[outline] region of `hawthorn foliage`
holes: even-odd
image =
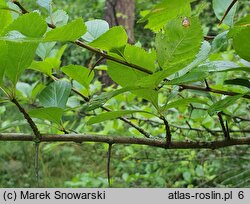
[[[213,0],[213,6],[214,12],[220,22],[221,32],[211,36],[204,29],[199,17],[202,6],[191,10],[192,0],[164,0],[154,6],[149,10],[141,12],[142,16],[138,23],[144,23],[146,28],[155,33],[154,46],[148,50],[143,49],[139,44],[132,45],[128,43],[128,37],[123,27],[119,26],[110,28],[104,20],[97,19],[85,22],[81,17],[69,22],[67,13],[59,9],[54,8],[51,0],[36,1],[42,10],[28,11],[17,1],[10,1],[0,0],[0,87],[2,92],[1,99],[6,103],[13,103],[24,116],[33,131],[35,144],[39,144],[43,139],[38,123],[50,124],[53,129],[52,133],[59,134],[82,133],[89,134],[84,129],[76,130],[71,128],[74,123],[79,124],[84,123],[85,127],[101,124],[106,121],[119,119],[136,130],[135,136],[139,138],[146,137],[150,140],[123,140],[122,138],[115,140],[104,138],[95,139],[88,136],[89,141],[105,142],[110,144],[109,152],[113,143],[145,144],[168,148],[198,148],[203,147],[214,148],[237,144],[250,144],[248,138],[243,138],[243,142],[233,139],[234,133],[248,133],[248,130],[238,126],[239,123],[249,122],[246,112],[249,108],[247,104],[250,97],[249,91],[250,51],[250,14],[235,20],[234,15],[237,10],[237,1],[223,0]],[[91,66],[70,64],[62,65],[60,61],[67,46],[73,46],[85,49],[96,56],[96,62]],[[173,126],[178,129],[187,129],[208,132],[209,136],[205,138],[192,137],[187,139],[204,142],[217,140],[218,134],[222,136],[222,143],[203,143],[191,143],[181,136],[179,132],[173,130]],[[94,77],[98,70],[106,70],[111,79],[118,85],[101,91],[93,88],[98,80]],[[40,80],[32,84],[25,83],[22,78],[26,73],[39,73]],[[140,125],[142,121],[148,125],[155,123],[162,128],[152,133]],[[122,96],[132,104],[128,106],[121,106],[117,108],[115,101]],[[218,53],[223,49],[231,52],[230,57],[224,57]],[[71,137],[72,141],[77,138],[77,134]],[[174,141],[183,142],[175,145]],[[105,64],[101,64],[102,60],[106,60]],[[41,132],[47,134],[52,132]]]

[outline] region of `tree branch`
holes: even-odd
[[[228,131],[228,127],[225,126],[224,123],[221,112],[220,112],[217,114],[222,128],[224,135],[224,136],[226,140],[230,140],[230,136]]]
[[[19,7],[22,13],[23,14],[25,14],[29,12],[21,5],[19,1],[15,0],[12,0],[13,3]]]
[[[168,149],[214,149],[231,146],[240,145],[250,145],[250,137],[234,139],[227,140],[223,140],[207,142],[180,141],[172,141],[170,146],[166,147],[166,140],[159,140],[146,138],[142,138],[122,136],[107,136],[105,135],[77,134],[57,135],[49,134],[41,135],[41,142],[74,142],[78,143],[85,142],[94,142],[112,144],[131,144],[144,145],[161,148]],[[33,136],[29,134],[9,133],[0,133],[0,141],[33,141]]]
[[[168,121],[167,120],[164,116],[159,117],[161,118],[165,126],[166,136],[166,146],[170,146],[171,144],[171,133]]]
[[[146,137],[149,138],[150,138],[150,134],[143,129],[133,123],[126,118],[124,117],[118,117],[119,120],[121,120],[137,130]],[[74,88],[72,88],[72,91],[81,97],[82,97],[85,102],[89,102],[90,99],[89,98],[85,96],[77,90]],[[111,110],[103,106],[100,107],[100,108],[108,112],[112,111]],[[54,80],[59,80],[55,77],[53,77]]]
[[[219,23],[219,25],[222,24],[223,20],[225,19],[227,15],[230,11],[233,6],[234,6],[237,1],[238,0],[233,0],[230,4],[223,16]]]
[[[39,141],[41,137],[41,135],[36,125],[32,119],[26,111],[21,105],[14,97],[12,100],[11,98],[11,102],[15,104],[19,110],[23,115],[25,119],[26,119],[32,130],[35,136],[35,139]],[[34,137],[33,138],[34,140]]]
[[[107,175],[109,187],[111,187],[111,181],[110,168],[111,158],[112,148],[112,144],[110,143],[108,147],[108,152],[107,167]]]
[[[110,60],[118,63],[121,64],[125,65],[142,72],[149,74],[153,74],[153,72],[145,68],[135,64],[130,63],[126,61],[116,58],[105,53],[97,49],[90,46],[79,40],[74,41],[76,42],[72,42],[79,46],[86,49],[99,55],[108,60]]]
[[[195,90],[207,92],[210,92],[224,95],[233,96],[240,94],[240,93],[226,91],[214,89],[211,88],[207,89],[207,87],[203,87],[190,85],[178,85],[181,87],[181,91],[186,89],[191,90]],[[250,95],[244,95],[243,98],[245,98],[250,99]]]
[[[149,138],[151,137],[149,133],[147,132],[142,128],[136,125],[127,119],[128,118],[123,117],[119,117],[117,118],[123,121],[131,126],[137,130],[146,137]],[[106,111],[108,112],[112,111],[111,110],[107,108],[102,106],[101,108]]]

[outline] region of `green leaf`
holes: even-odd
[[[90,111],[98,108],[102,106],[110,99],[122,93],[124,93],[128,91],[139,89],[139,87],[125,87],[127,88],[123,88],[113,91],[109,92],[105,92],[98,96],[91,98],[89,102],[88,102],[83,105],[83,109],[86,111]]]
[[[229,38],[236,37],[238,33],[244,29],[245,29],[250,27],[250,14],[248,14],[248,15],[242,18],[238,21],[235,23],[234,27],[233,27],[229,30],[228,37]]]
[[[217,72],[224,72],[235,71],[239,71],[250,72],[250,67],[238,67],[234,68],[230,68],[225,70],[220,70]]]
[[[35,57],[35,53],[37,46],[37,44],[27,43],[16,43],[8,42],[7,44],[8,48],[8,52],[7,56],[6,56],[8,60],[6,62],[5,69],[6,67],[5,72],[6,74],[13,83],[15,85],[17,82],[19,78],[25,69],[29,67],[32,62],[33,58]]]
[[[240,66],[235,63],[230,61],[209,61],[205,63],[200,65],[199,68],[200,69],[205,70],[211,72],[228,71],[226,70],[237,68]]]
[[[203,40],[203,35],[201,26],[197,18],[190,18],[190,27],[184,27],[179,19],[171,20],[166,26],[163,31],[157,34],[156,39],[156,45],[157,57],[159,65],[164,69],[172,69],[176,71],[176,72],[182,69],[193,61],[200,49],[202,40]]]
[[[191,14],[190,0],[177,0],[179,1],[173,0],[165,0],[155,6],[146,16],[142,18],[139,22],[143,22],[147,20],[149,21],[145,27],[146,28],[148,28],[155,32],[157,32],[161,29],[171,20],[179,16],[190,16]]]
[[[196,103],[203,104],[207,105],[207,102],[204,100],[196,98],[187,98],[183,99],[177,100],[167,104],[162,107],[161,106],[161,111],[164,112],[171,108],[176,108],[182,106],[186,106],[190,104],[191,103]]]
[[[31,85],[27,83],[23,82],[18,82],[16,85],[16,90],[20,92],[21,93],[23,97],[29,98],[31,97],[31,93],[34,87],[34,85]]]
[[[126,32],[123,27],[119,26],[115,26],[117,27],[112,27],[112,28],[90,43],[90,46],[101,49],[101,50],[110,51],[114,51],[118,50],[122,47],[125,46],[128,40],[128,37]]]
[[[180,77],[173,79],[172,80],[165,83],[167,85],[173,85],[186,84],[188,83],[200,81],[204,79],[209,75],[208,72],[205,71],[201,69],[194,69],[192,70],[188,73]]]
[[[36,84],[31,93],[31,97],[34,101],[36,99],[38,94],[45,88],[45,85],[40,83],[36,83]]]
[[[12,17],[10,12],[11,11],[7,10],[0,9],[0,34],[0,36],[5,27],[9,25],[12,21]],[[0,0],[0,7],[4,7],[3,8],[7,7],[6,2],[5,0]]]
[[[53,68],[54,69],[59,69],[59,68],[61,64],[61,58],[64,52],[67,47],[67,45],[62,46],[59,50],[55,49],[52,49],[55,44],[56,43],[40,43],[36,52],[43,60],[44,61],[33,61],[30,67],[28,68],[33,69],[42,72],[49,76],[51,76]]]
[[[6,65],[8,57],[8,48],[6,43],[1,41],[0,42],[0,51],[1,49],[0,56],[0,86],[2,83],[3,77],[5,70]]]
[[[225,51],[227,49],[228,45],[228,38],[227,40],[228,31],[225,31],[221,33],[215,37],[212,43],[212,51],[210,52],[215,53],[217,53],[221,51]]]
[[[143,72],[138,70],[136,70],[128,66],[122,65],[112,61],[108,61],[108,73],[113,80],[117,83],[124,87],[127,86],[134,86],[137,81],[142,78],[149,75],[149,74]],[[154,66],[155,58],[155,54],[154,52],[150,53],[148,53],[144,50],[138,47],[127,45],[124,51],[123,58],[122,58],[118,55],[114,56],[120,59],[125,59],[124,58],[130,63],[132,63],[145,68],[153,72],[155,69],[155,64]]]
[[[116,111],[104,113],[91,118],[87,123],[89,125],[96,124],[94,123],[99,123],[104,121],[111,120],[118,118],[122,116],[131,114],[136,113],[145,113],[150,114],[155,116],[155,115],[149,112],[137,110],[125,110],[123,111]]]
[[[15,85],[23,71],[28,68],[34,58],[36,49],[38,45],[37,43],[30,43],[26,42],[18,43],[14,42],[6,41],[7,48],[4,53],[6,60],[3,58],[0,59],[0,65],[3,63],[5,64],[5,73],[13,83]],[[47,26],[46,24],[40,15],[36,13],[30,13],[21,16],[14,21],[5,29],[4,33],[7,34],[13,31],[21,33],[23,35],[33,38],[41,37],[46,32]]]
[[[82,18],[79,18],[75,20],[62,27],[58,27],[46,33],[46,35],[44,39],[44,42],[57,41],[74,41],[81,37],[86,31],[86,27],[84,23]]]
[[[69,17],[67,13],[63,10],[56,10],[56,11],[52,13],[49,17],[46,18],[46,22],[54,25],[57,27],[60,27],[66,25],[68,21]]]
[[[217,18],[220,20],[221,20],[226,11],[230,4],[231,4],[232,0],[213,0],[213,9]],[[237,2],[230,10],[226,17],[225,18],[223,22],[224,23],[230,26],[234,25],[233,24],[233,21],[236,10],[237,4]]]
[[[50,121],[59,125],[61,124],[61,120],[63,113],[63,109],[61,108],[53,107],[49,107],[47,108],[42,108],[30,110],[28,113],[31,117],[35,118],[42,119]]]
[[[46,23],[41,16],[37,13],[28,13],[19,17],[8,26],[4,31],[5,35],[7,34],[11,31],[17,31],[21,33],[23,35],[27,37],[34,38],[42,37],[46,31],[47,29],[47,25]]]
[[[250,34],[250,14],[249,14],[237,22],[233,28],[231,28],[228,34],[228,35],[229,38],[233,38],[233,45],[235,50],[240,57],[248,61],[250,61],[250,52],[249,48],[250,44],[250,41],[248,37]]]
[[[239,95],[231,96],[229,96],[217,102],[210,106],[209,110],[208,111],[209,115],[214,115],[215,113],[223,110],[229,106],[235,104],[236,101],[244,95],[240,94]]]
[[[236,78],[234,79],[226,80],[225,79],[224,84],[229,85],[236,85],[243,86],[249,88],[250,88],[250,81],[247,79],[240,78]]]
[[[52,0],[37,0],[37,4],[44,8],[50,13],[52,12]]]
[[[33,61],[31,65],[30,64],[29,69],[32,69],[43,73],[49,76],[52,76],[52,71],[53,67],[49,62],[45,61]]]
[[[233,45],[236,52],[240,57],[248,61],[250,61],[250,48],[249,50],[250,44],[250,38],[249,40],[250,32],[250,27],[248,27],[246,28],[241,30],[238,34],[233,37]]]
[[[136,83],[141,79],[147,76],[149,76],[149,74],[143,72],[138,70],[136,70],[128,66],[122,65],[112,61],[108,61],[108,73],[109,75],[115,82],[124,87],[129,86],[135,86]],[[155,61],[156,59],[155,52],[148,53],[144,50],[141,48],[135,46],[127,45],[124,51],[123,58],[118,55],[114,56],[120,59],[126,59],[127,62],[132,63],[147,69],[150,71],[154,72],[155,70]]]
[[[207,59],[209,55],[211,50],[211,46],[209,42],[205,41],[203,41],[202,45],[199,52],[196,56],[196,57],[193,62],[186,67],[185,66],[185,70],[189,70],[196,67],[201,63]]]
[[[85,23],[87,27],[87,31],[82,37],[85,41],[89,42],[89,43],[94,41],[95,40],[103,34],[109,30],[109,25],[106,21],[98,19],[94,19],[96,20],[92,20],[85,22]]]
[[[94,72],[90,72],[92,73],[89,75],[90,71],[88,68],[82,66],[76,65],[69,65],[67,66],[61,68],[61,69],[66,75],[75,80],[86,88],[88,89],[90,84],[94,77]]]
[[[51,53],[54,46],[55,46],[56,42],[49,42],[47,43],[40,43],[36,51],[36,53],[40,58],[44,60],[47,56],[48,58],[50,54]]]
[[[108,62],[108,73],[109,75],[115,82],[124,87],[129,86],[131,87],[136,86],[137,82],[141,79],[147,76],[149,76],[149,74],[143,72],[138,70],[136,70],[128,66],[122,65],[115,62],[109,61]],[[140,48],[135,46],[127,45],[125,48],[123,55],[123,58],[117,55],[116,56],[117,58],[122,59],[126,59],[127,62],[132,63],[145,68],[153,72],[155,71],[155,52],[148,53],[144,50]],[[153,87],[149,87],[148,89],[145,89],[137,91],[133,91],[133,93],[137,95],[154,103],[156,103],[158,95],[156,91],[155,91]]]
[[[45,107],[58,107],[64,109],[66,106],[67,101],[71,91],[71,87],[70,83],[60,80],[62,81],[56,81],[52,83],[43,90],[38,96],[38,98],[41,104]]]
[[[157,71],[159,72],[153,73],[153,74],[140,79],[135,83],[137,87],[138,86],[145,88],[150,88],[150,87],[154,89],[157,88],[160,83],[167,77],[175,73],[175,71],[171,69],[166,69],[168,70]]]

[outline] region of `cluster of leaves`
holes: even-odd
[[[208,129],[219,127],[212,118],[217,113],[222,111],[229,115],[233,115],[237,111],[244,115],[246,107],[237,104],[238,99],[245,105],[245,97],[249,91],[249,79],[248,74],[250,70],[249,35],[250,16],[248,15],[240,19],[235,23],[234,16],[237,4],[231,10],[223,22],[224,31],[216,36],[211,44],[203,39],[205,32],[199,20],[199,12],[191,11],[191,1],[185,1],[163,0],[150,10],[142,12],[143,18],[139,21],[146,23],[145,27],[155,33],[154,47],[147,51],[138,46],[127,44],[128,38],[124,29],[120,26],[110,28],[104,20],[93,20],[85,22],[80,18],[68,22],[69,16],[63,10],[54,10],[51,1],[36,1],[45,12],[34,11],[24,14],[13,4],[4,0],[0,0],[0,33],[0,88],[8,99],[19,98],[29,105],[28,114],[37,122],[53,126],[50,131],[57,133],[61,131],[68,132],[95,132],[111,134],[117,132],[108,126],[116,126],[117,130],[122,129],[124,133],[140,134],[136,131],[129,129],[130,132],[126,132],[119,122],[106,123],[104,130],[99,123],[125,116],[131,117],[132,121],[140,125],[140,120],[150,121],[159,125],[153,131],[147,126],[151,124],[143,124],[144,130],[150,130],[153,136],[163,137],[165,130],[161,123],[162,118],[166,118],[178,124],[175,117],[183,120],[179,123],[183,125],[184,118],[189,120],[192,126],[203,126]],[[76,42],[81,42],[85,48],[107,58],[107,65],[95,66],[96,70],[107,70],[108,75],[119,85],[119,89],[108,88],[105,93],[99,94],[98,81],[94,79],[94,73],[84,66],[71,64],[61,67],[61,58],[68,44],[80,44]],[[202,85],[205,79],[209,79],[215,85],[207,87],[207,93],[195,92],[199,97],[194,97],[193,93],[188,93],[182,98],[177,88],[185,84]],[[221,19],[231,1],[224,1],[214,0],[213,5],[216,16]],[[209,93],[210,87],[238,93],[238,95],[223,98]],[[37,81],[31,84],[21,80],[26,72],[41,73],[41,81]],[[199,109],[192,112],[191,118],[182,115],[188,115],[190,105],[196,104]],[[102,109],[104,105],[118,111],[103,113]],[[230,54],[220,54],[219,50],[226,48],[230,50]],[[176,139],[183,139],[178,132],[173,135]],[[238,129],[233,120],[229,125]],[[187,26],[183,25],[183,20],[189,21]],[[148,101],[146,105],[142,105],[143,99]],[[98,126],[91,126],[97,122]],[[224,78],[228,76],[235,78]],[[192,139],[196,137],[187,136]]]
[[[24,70],[28,68],[39,71],[53,79],[54,70],[60,70],[76,82],[85,88],[84,96],[88,97],[89,85],[94,75],[88,75],[88,68],[72,65],[60,68],[60,58],[66,47],[64,46],[57,51],[53,49],[55,42],[72,42],[80,38],[86,41],[89,46],[106,52],[113,57],[143,68],[136,70],[132,67],[108,60],[107,64],[109,76],[117,83],[122,86],[133,90],[132,93],[147,100],[152,103],[156,110],[154,114],[163,115],[167,105],[158,104],[158,93],[157,88],[164,78],[174,76],[166,85],[177,85],[200,81],[206,78],[209,72],[217,72],[221,62],[203,62],[207,59],[210,52],[210,46],[207,42],[203,42],[203,30],[196,15],[191,16],[191,7],[189,1],[178,2],[164,1],[157,5],[143,17],[142,21],[148,21],[146,27],[156,32],[156,52],[153,48],[149,53],[141,48],[127,44],[127,36],[125,30],[121,27],[114,27],[110,29],[105,21],[95,20],[85,23],[79,18],[67,24],[68,16],[58,11],[53,12],[50,1],[37,2],[48,11],[49,16],[46,20],[36,12],[28,13],[13,20],[10,10],[1,10],[3,20],[1,36],[1,70],[0,74],[3,89],[7,92],[3,80],[4,74],[10,81],[12,94],[15,94],[16,85]],[[53,82],[45,88],[40,85],[40,90],[35,89],[33,96],[38,99],[43,108],[31,111],[31,116],[59,123],[67,102],[72,87],[66,80]],[[250,31],[248,26],[249,16],[246,16],[237,22],[229,31],[227,36],[233,39],[233,45],[238,55],[249,61],[248,36]],[[227,98],[215,103],[211,101],[207,102],[210,106],[209,113],[213,114],[224,109],[247,92],[243,88],[240,95]],[[227,84],[243,85],[249,87],[249,81],[245,78],[226,80]],[[104,119],[114,118],[135,112],[137,110],[116,113],[103,115]],[[217,5],[215,0],[214,5],[216,14],[220,19],[222,7],[227,8],[227,4]],[[230,15],[225,19],[225,23],[232,25],[233,13],[232,9]],[[181,24],[184,17],[189,19],[191,25],[186,27]],[[225,67],[222,71],[232,71],[232,67],[225,62]],[[249,71],[236,64],[233,70]],[[46,23],[53,24],[57,28],[49,30]],[[35,54],[39,56],[41,60],[33,61]],[[207,103],[198,99],[197,103]]]

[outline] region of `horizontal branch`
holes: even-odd
[[[214,149],[231,146],[240,145],[250,145],[250,137],[234,139],[226,140],[222,140],[207,142],[180,141],[172,141],[167,147],[165,139],[160,140],[145,138],[130,137],[122,136],[113,136],[84,134],[75,134],[59,135],[47,134],[41,136],[41,142],[75,142],[79,143],[86,142],[95,142],[99,143],[118,144],[131,144],[144,145],[161,148],[170,149]],[[33,141],[33,136],[29,134],[7,133],[2,133],[0,136],[0,141]]]
[[[124,65],[128,66],[132,68],[148,74],[153,74],[153,72],[145,68],[138,65],[134,64],[128,62],[117,58],[109,55],[97,49],[90,46],[79,40],[78,40],[74,42],[75,44],[92,52],[99,55],[108,60],[110,60],[118,63]]]
[[[181,87],[181,91],[186,89],[189,90],[196,90],[200,91],[207,92],[215,93],[224,95],[233,96],[240,94],[242,93],[239,93],[234,92],[219,90],[210,88],[197,86],[189,85],[178,85]],[[244,95],[243,98],[245,98],[250,99],[250,95]]]

